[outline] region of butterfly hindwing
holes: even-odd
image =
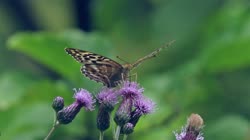
[[[121,75],[123,71],[123,66],[118,63],[106,57],[90,52],[72,48],[65,48],[66,52],[72,56],[75,60],[83,64],[82,68],[81,66],[81,71],[85,76],[90,78],[92,80],[103,83],[105,86],[112,87],[116,86],[117,81],[121,80]]]

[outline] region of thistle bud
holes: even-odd
[[[187,121],[187,130],[190,131],[194,131],[198,132],[202,129],[203,125],[203,120],[200,115],[196,114],[191,114]]]
[[[55,98],[52,104],[53,109],[57,112],[63,109],[64,105],[64,99],[61,97],[59,96]]]
[[[58,120],[60,124],[67,124],[71,122],[72,122],[72,121],[79,112],[82,106],[76,103],[75,103],[71,104],[71,105],[67,107],[62,110],[60,110],[57,114],[57,120]]]
[[[128,135],[132,133],[133,133],[134,129],[134,125],[131,123],[127,123],[122,127],[121,132],[121,134],[125,134]]]
[[[100,131],[104,131],[110,127],[110,113],[107,111],[106,111],[105,107],[104,107],[101,105],[98,112],[97,119],[97,127]]]

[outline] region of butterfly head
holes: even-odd
[[[125,71],[129,71],[133,69],[133,65],[128,63],[122,65],[124,70]]]

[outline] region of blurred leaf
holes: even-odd
[[[67,31],[60,33],[38,32],[36,33],[19,33],[11,37],[8,41],[8,46],[12,49],[22,52],[46,66],[52,70],[75,83],[80,83],[82,76],[79,71],[80,65],[68,55],[66,53],[64,50],[65,47],[79,48],[85,50],[92,50],[97,53],[102,52],[101,54],[105,55],[105,53],[110,53],[111,45],[102,37],[97,34],[86,34],[79,31],[74,30],[70,31]]]
[[[41,102],[47,102],[50,104],[56,96],[60,96],[64,98],[65,102],[70,101],[70,102],[74,99],[72,98],[74,93],[74,91],[73,90],[68,88],[68,86],[64,83],[60,81],[55,82],[53,81],[45,80],[41,80],[33,84],[33,86],[27,89],[26,90],[25,99],[22,104],[27,104]]]
[[[185,1],[179,0],[176,0],[172,1],[161,1],[157,3],[156,3],[152,18],[153,38],[158,41],[166,40],[166,38],[169,38],[170,40],[174,39],[178,41],[181,45],[183,49],[186,49],[185,51],[181,51],[178,53],[185,53],[189,50],[186,48],[188,43],[196,37],[197,37],[197,32],[203,23],[207,16],[208,15],[216,8],[217,1],[215,0],[206,1],[194,0]],[[193,47],[193,44],[188,47],[190,48]]]
[[[13,140],[17,139],[24,140],[32,140],[45,137],[49,130],[48,126],[52,125],[53,119],[53,111],[49,106],[51,105],[45,104],[41,104],[37,103],[39,104],[27,105],[22,105],[22,107],[17,108],[12,115],[13,116],[8,116],[14,119],[10,120],[9,120],[8,124],[4,130],[1,130],[2,134],[1,138],[7,140]],[[47,115],[42,115],[44,114],[49,114]]]
[[[1,124],[0,128],[2,133],[2,138],[6,140],[19,139],[27,140],[40,139],[45,137],[49,131],[52,125],[53,121],[53,116],[54,112],[51,106],[53,99],[57,96],[63,97],[65,102],[65,106],[69,105],[74,101],[73,96],[74,92],[69,90],[66,84],[61,82],[62,81],[54,82],[46,80],[41,80],[34,83],[30,87],[26,87],[23,93],[22,98],[19,98],[19,101],[12,105],[10,109],[5,111],[2,111],[0,123]],[[83,134],[81,133],[86,133],[83,128],[87,126],[81,125],[76,122],[82,122],[85,118],[86,114],[82,115],[82,112],[78,116],[70,126],[70,128],[66,127],[65,128],[61,127],[58,131],[66,130],[65,135],[67,131],[69,136],[74,135],[72,136]],[[57,135],[57,132],[54,133]]]
[[[249,52],[250,54],[250,49],[249,44],[250,46],[250,40],[248,39],[237,39],[229,42],[226,42],[218,44],[212,44],[214,45],[210,47],[212,48],[205,49],[204,52],[206,54],[202,54],[203,59],[201,58],[202,61],[205,66],[204,67],[205,71],[216,73],[216,72],[231,71],[239,69],[241,69],[250,65],[250,57]],[[206,57],[205,59],[203,58]]]
[[[220,140],[243,140],[247,137],[249,128],[249,122],[245,119],[239,116],[226,116],[224,117],[223,117],[213,123],[207,123],[206,127],[204,129],[206,130],[205,135],[205,136],[207,139]]]
[[[74,13],[74,9],[73,8],[74,6],[72,1],[65,0],[55,1],[51,1],[47,0],[39,1],[28,0],[24,2],[26,5],[27,9],[29,9],[32,14],[30,14],[30,15],[36,24],[38,26],[43,29],[51,30],[59,30],[71,27],[73,27],[73,25],[76,25],[76,20],[74,16],[71,15]]]
[[[17,73],[11,72],[13,73],[8,72],[8,73],[1,74],[0,79],[0,110],[5,110],[12,106],[12,105],[20,103],[20,101],[25,94],[26,89],[32,85],[34,81],[32,80],[27,76],[25,74]]]

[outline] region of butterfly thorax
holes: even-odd
[[[126,80],[130,71],[133,69],[133,65],[131,64],[127,63],[122,65],[123,69],[123,72],[122,72],[124,76],[124,78],[123,76],[124,80]]]

